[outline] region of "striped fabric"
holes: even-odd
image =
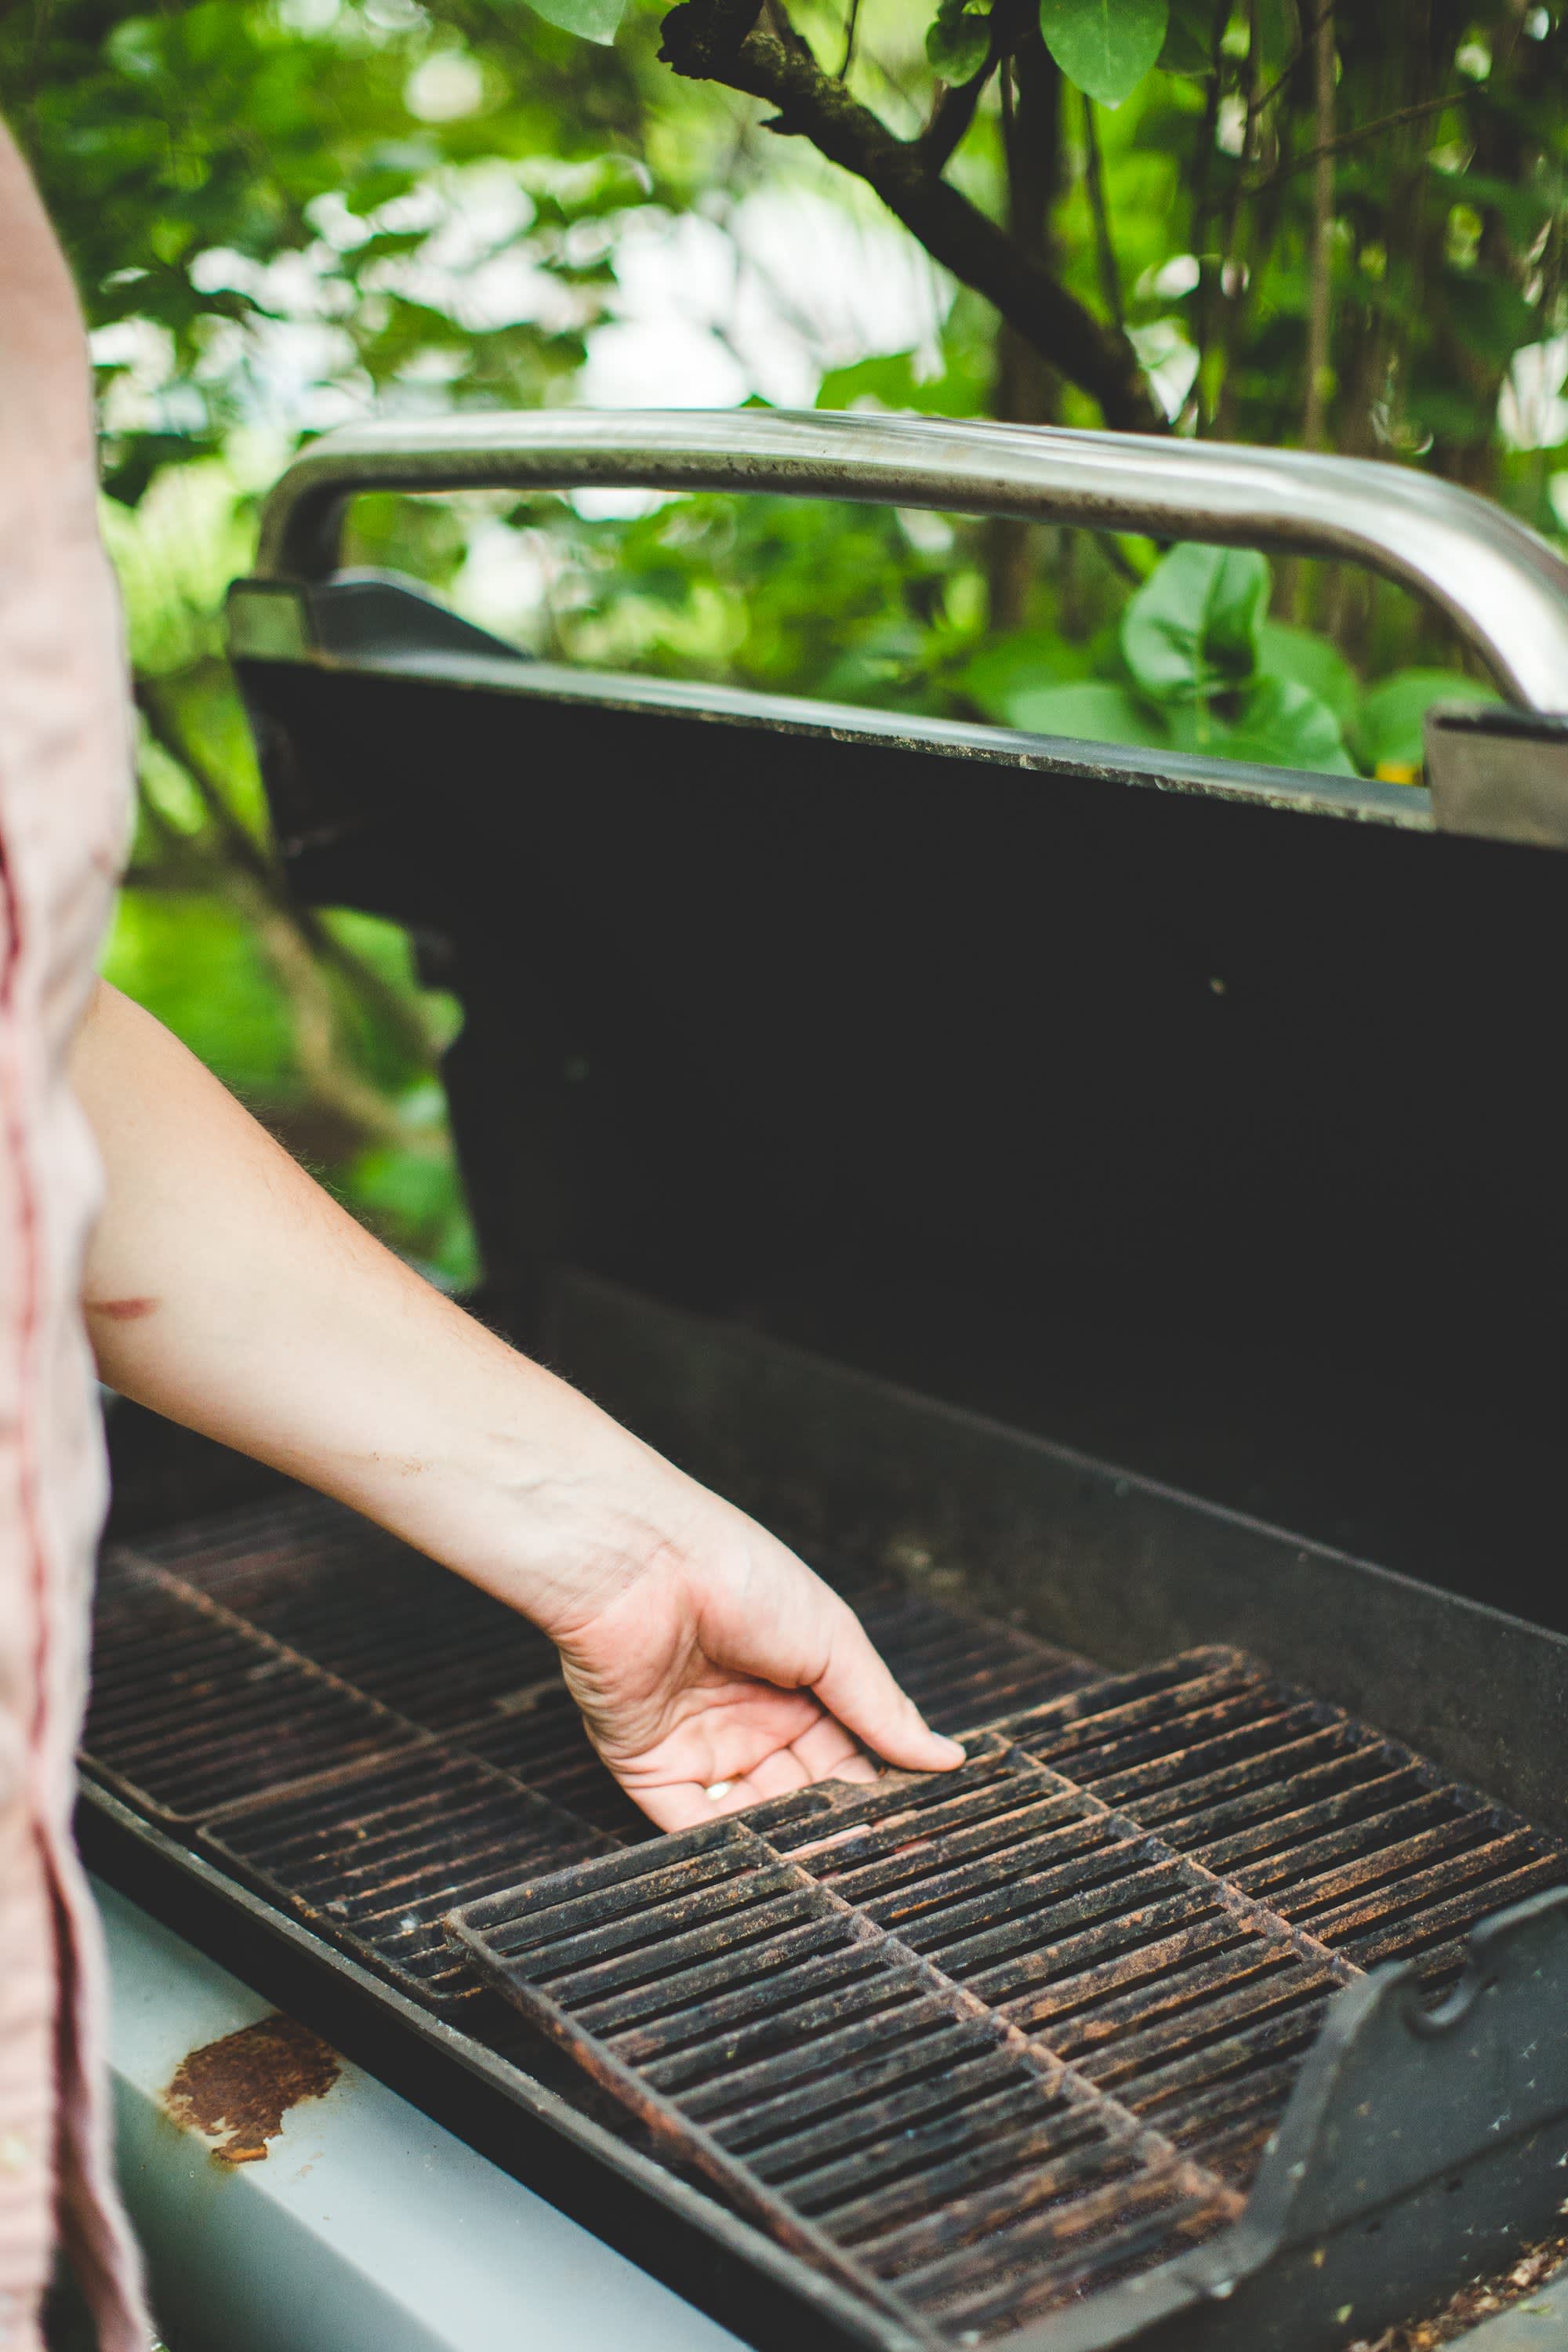
[[[0,2348],[36,2352],[38,2303],[58,2235],[67,2246],[99,2323],[101,2352],[144,2352],[150,2339],[133,2249],[111,2186],[101,2061],[101,1963],[95,1921],[69,1837],[74,1747],[84,1695],[88,1586],[105,1491],[101,1435],[79,1302],[81,1255],[100,1186],[92,1139],[66,1084],[67,1055],[88,993],[121,856],[128,802],[128,709],[116,597],[96,532],[94,454],[79,326],[30,184],[0,129]]]

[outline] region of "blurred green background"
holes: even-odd
[[[364,1217],[414,1258],[456,1282],[474,1271],[437,1076],[457,1010],[416,983],[406,942],[387,925],[293,908],[273,858],[247,737],[222,656],[223,593],[252,559],[258,497],[304,438],[355,415],[555,404],[856,406],[1097,424],[1082,386],[936,265],[862,184],[730,88],[678,79],[659,58],[661,8],[634,0],[613,45],[583,40],[515,0],[165,0],[141,12],[95,0],[17,0],[0,18],[0,101],[32,158],[76,265],[92,331],[103,417],[105,530],[125,589],[140,719],[140,818],[107,963]],[[952,101],[939,71],[974,74],[947,176],[1131,346],[1172,431],[1340,449],[1434,470],[1503,501],[1558,542],[1568,521],[1568,37],[1563,7],[1508,0],[1325,12],[1321,0],[1172,0],[1161,58],[1114,108],[1075,87],[1022,16],[1002,43],[1003,0],[791,0],[789,17],[820,61],[899,138],[918,139]],[[762,499],[366,499],[353,517],[351,559],[409,571],[486,625],[549,657],[1410,781],[1419,774],[1421,712],[1436,694],[1487,691],[1433,618],[1360,575],[1019,526]]]

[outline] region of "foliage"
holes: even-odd
[[[1089,98],[1113,109],[1126,100],[1162,57],[1169,27],[1168,0],[1040,0],[1039,25],[1046,47],[1065,75]]]
[[[142,733],[141,824],[110,968],[163,1012],[399,1244],[460,1274],[466,1255],[432,1076],[453,1012],[416,987],[404,943],[380,925],[291,908],[272,860],[246,734],[221,658],[220,593],[248,560],[258,493],[301,436],[371,408],[409,415],[604,397],[626,339],[686,336],[654,398],[745,397],[1310,444],[1429,468],[1499,499],[1557,540],[1568,509],[1568,8],[1563,0],[1426,0],[1417,13],[1330,0],[21,0],[0,15],[0,100],[30,152],[78,269],[101,365],[108,534],[127,588]],[[354,553],[428,578],[477,617],[557,656],[1148,745],[1408,778],[1419,772],[1421,713],[1434,696],[1485,692],[1442,625],[1393,590],[1336,569],[998,523],[711,497],[611,511],[589,499],[366,501],[354,516]],[[928,317],[882,328],[878,298],[917,247],[941,264]],[[829,217],[852,225],[868,259],[833,262]],[[673,255],[653,299],[636,292],[649,253]]]
[[[1099,645],[1096,677],[1058,684],[983,656],[969,672],[970,692],[987,715],[1005,724],[1049,736],[1180,751],[1330,774],[1365,772],[1395,782],[1411,782],[1420,770],[1422,719],[1435,702],[1486,698],[1489,691],[1462,672],[1407,667],[1367,689],[1331,644],[1318,635],[1266,618],[1272,587],[1269,567],[1259,554],[1179,545],[1162,560],[1129,602],[1114,641]]]

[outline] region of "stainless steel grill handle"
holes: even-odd
[[[266,503],[258,572],[274,579],[323,579],[336,565],[345,505],[359,492],[636,487],[668,491],[743,490],[1015,517],[1347,560],[1390,577],[1443,609],[1512,700],[1532,711],[1568,711],[1568,565],[1537,535],[1491,503],[1435,478],[1387,463],[1180,440],[1000,425],[827,413],[565,410],[351,425],[321,438],[288,468]]]

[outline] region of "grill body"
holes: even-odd
[[[693,1470],[760,1512],[837,1577],[933,1719],[973,1743],[954,1783],[824,1794],[655,1843],[590,1754],[541,1644],[489,1603],[320,1505],[274,1495],[219,1525],[170,1528],[226,1477],[124,1414],[83,1836],[95,1862],[330,2034],[761,2345],[1011,2343],[1312,2352],[1413,2309],[1475,2257],[1546,2224],[1567,2145],[1561,1730],[1568,1698],[1552,1344],[1568,1302],[1562,1222],[1535,1205],[1561,1125],[1548,1076],[1568,987],[1568,859],[1436,832],[1423,793],[1125,755],[705,689],[569,676],[520,659],[396,582],[348,577],[238,591],[234,641],[282,852],[304,897],[400,920],[465,1015],[446,1077],[493,1313]],[[1506,2132],[1474,2105],[1479,2080],[1517,2095]],[[1510,2052],[1537,2034],[1549,2061],[1527,2096]]]

